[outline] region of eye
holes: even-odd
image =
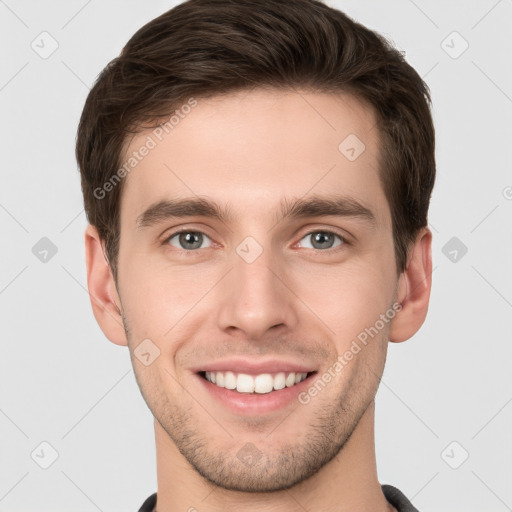
[[[319,230],[315,231],[312,231],[306,234],[300,241],[307,240],[310,245],[306,245],[305,248],[320,249],[330,249],[341,245],[347,243],[345,238],[338,234],[330,231]],[[337,238],[340,242],[335,243]]]
[[[181,231],[170,235],[164,242],[170,245],[179,249],[192,250],[204,248],[203,243],[206,241],[212,241],[209,237],[203,233],[198,231]]]

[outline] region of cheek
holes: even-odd
[[[125,273],[119,277],[123,306],[133,332],[139,337],[146,337],[158,339],[167,339],[176,334],[193,314],[202,308],[196,308],[218,280],[218,273],[213,267],[197,269],[193,265],[187,266],[172,266],[168,263],[149,264],[149,258],[138,261],[134,258],[125,268]]]
[[[356,264],[325,267],[319,266],[311,266],[295,274],[293,281],[297,295],[316,317],[326,325],[333,336],[343,342],[348,342],[366,328],[374,324],[381,314],[385,313],[391,305],[393,288],[392,276],[377,265],[362,264]]]

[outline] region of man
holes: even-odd
[[[401,342],[413,336],[425,320],[431,287],[431,233],[427,227],[427,212],[435,177],[434,134],[427,86],[399,53],[381,37],[332,8],[312,0],[188,0],[142,27],[102,72],[87,99],[78,130],[77,153],[89,226],[85,234],[88,283],[94,315],[109,341],[128,346],[139,389],[155,419],[158,489],[139,510],[164,512],[237,510],[250,511],[416,511],[399,489],[378,483],[374,444],[374,399],[385,363],[388,341]]]

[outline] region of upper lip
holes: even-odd
[[[243,373],[257,375],[267,373],[276,373],[283,372],[288,373],[292,372],[299,373],[308,373],[316,371],[316,369],[307,364],[275,359],[268,359],[259,361],[240,358],[233,358],[214,362],[210,362],[192,369],[196,373],[207,371],[218,371],[222,372],[231,371],[238,373]]]

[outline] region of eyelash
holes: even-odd
[[[306,237],[311,235],[315,233],[322,233],[331,234],[336,236],[340,239],[342,243],[340,245],[333,248],[321,249],[312,249],[318,252],[322,252],[329,253],[336,252],[341,249],[346,245],[351,245],[347,238],[336,231],[320,229],[315,229],[310,231],[303,234],[299,241]],[[182,233],[196,233],[204,235],[211,240],[211,239],[207,234],[203,232],[198,230],[188,229],[182,229],[172,233],[168,236],[162,241],[162,245],[166,245],[170,246],[169,241],[174,237]],[[185,253],[188,255],[192,255],[201,249],[194,249],[190,250],[180,249],[173,247],[173,251],[177,251],[179,255]]]

